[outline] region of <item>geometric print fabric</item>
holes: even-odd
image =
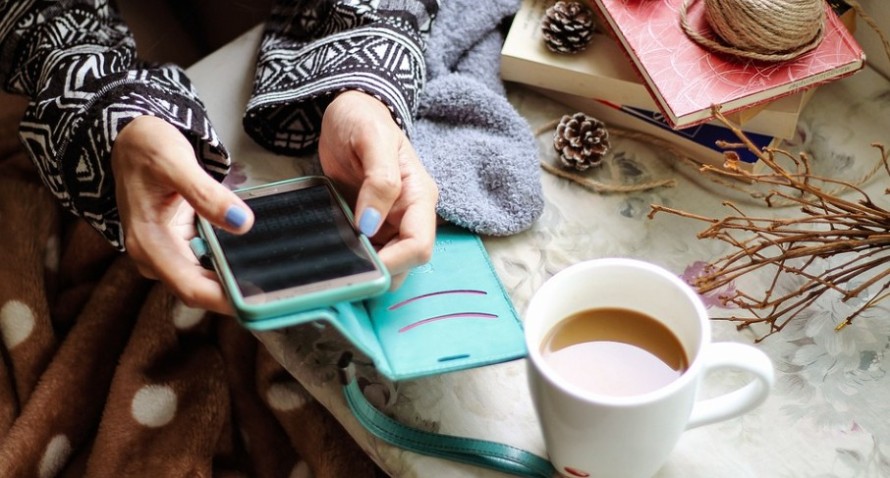
[[[20,126],[20,137],[47,187],[66,209],[85,219],[118,249],[124,248],[110,165],[111,149],[118,132],[133,118],[145,114],[160,117],[175,125],[193,144],[197,159],[208,172],[219,180],[229,171],[229,156],[206,116],[205,108],[184,72],[173,65],[143,65],[136,57],[133,36],[107,0],[0,0],[0,87],[31,98],[30,105]],[[409,133],[424,75],[423,40],[439,7],[436,0],[328,0],[316,2],[292,0],[279,2],[273,11],[260,49],[253,95],[244,118],[246,131],[263,146],[284,154],[304,151],[316,143],[324,108],[335,93],[349,89],[364,91],[386,103],[398,123]]]
[[[423,55],[423,42],[438,8],[437,2],[419,1],[396,2],[346,1],[336,3],[333,9],[305,8],[305,2],[283,2],[278,4],[266,28],[258,59],[253,93],[247,107],[244,122],[246,132],[263,146],[282,154],[299,154],[317,144],[321,116],[328,102],[339,92],[346,90],[358,90],[372,95],[387,105],[397,123],[409,134],[420,90],[425,80],[425,65]],[[387,10],[398,2],[399,10]]]
[[[29,97],[31,101],[20,125],[19,135],[44,182],[64,207],[86,220],[118,249],[124,246],[110,165],[111,149],[118,132],[137,116],[146,114],[163,118],[180,129],[196,146],[196,156],[210,173],[221,179],[228,172],[228,156],[207,119],[204,107],[183,71],[173,65],[146,67],[137,62],[132,35],[106,1],[56,1],[5,2],[0,5],[0,49],[4,60],[0,77],[6,89]]]

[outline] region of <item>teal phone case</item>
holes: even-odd
[[[322,321],[333,326],[374,362],[377,369],[392,380],[408,379],[502,362],[525,357],[526,351],[521,321],[491,262],[479,236],[457,226],[445,225],[439,227],[432,257],[428,263],[412,270],[400,288],[360,302],[340,302],[323,308],[261,320],[242,322],[247,327],[254,330],[269,330],[315,321]]]

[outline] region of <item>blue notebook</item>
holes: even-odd
[[[427,263],[412,270],[399,289],[361,302],[336,304],[328,307],[246,324],[254,330],[269,330],[315,321],[323,321],[332,325],[373,361],[382,374],[393,380],[409,379],[503,362],[524,357],[526,350],[521,321],[478,235],[452,225],[439,226],[432,259]]]

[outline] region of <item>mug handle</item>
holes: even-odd
[[[710,399],[696,401],[686,426],[686,430],[732,418],[743,414],[759,406],[767,397],[774,380],[774,369],[771,361],[765,353],[751,345],[729,342],[710,343],[703,352],[703,373],[706,374],[714,370],[726,368],[745,371],[753,376],[753,380],[741,388]]]

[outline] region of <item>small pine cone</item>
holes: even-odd
[[[572,116],[564,115],[556,128],[553,141],[554,149],[559,153],[562,163],[566,166],[581,171],[600,165],[603,159],[610,149],[609,134],[604,123],[598,119],[582,113],[576,113]]]
[[[570,54],[579,52],[585,49],[591,41],[595,27],[593,13],[586,5],[575,1],[558,1],[546,10],[541,25],[544,42],[548,49],[557,53]]]

